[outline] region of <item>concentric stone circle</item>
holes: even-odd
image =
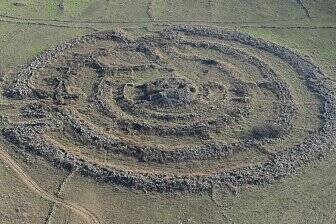
[[[44,53],[20,71],[15,82],[8,86],[4,94],[18,105],[21,115],[20,120],[10,119],[3,131],[5,138],[22,150],[42,156],[54,164],[69,168],[76,167],[82,174],[94,177],[99,180],[152,191],[183,191],[198,192],[211,190],[214,184],[228,184],[236,186],[268,183],[293,173],[302,165],[325,156],[334,140],[336,121],[335,94],[321,70],[308,59],[284,47],[234,31],[208,27],[173,26],[163,30],[131,37],[123,33],[111,31],[101,32],[74,39]],[[301,104],[302,98],[309,101]],[[317,106],[310,106],[310,100]]]

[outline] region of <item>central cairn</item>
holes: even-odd
[[[8,119],[2,132],[5,138],[19,150],[41,156],[57,166],[72,169],[76,168],[81,174],[95,178],[100,181],[119,184],[132,188],[163,192],[176,191],[201,192],[211,190],[215,184],[235,186],[270,183],[276,179],[293,173],[303,164],[326,156],[335,134],[335,96],[320,69],[308,60],[281,46],[237,32],[201,27],[171,27],[166,29],[144,34],[129,35],[118,32],[101,32],[74,39],[44,53],[18,73],[16,80],[5,89],[5,94],[15,105],[21,116],[13,117],[11,112],[6,115]]]
[[[183,79],[176,77],[170,77],[166,78],[157,79],[147,84],[143,85],[144,89],[144,97],[154,105],[167,107],[174,107],[183,105],[191,103],[195,98],[196,92],[196,88],[189,82]]]

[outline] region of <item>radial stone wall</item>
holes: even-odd
[[[129,187],[154,191],[183,191],[198,192],[210,190],[214,184],[229,184],[235,186],[251,184],[265,184],[293,173],[303,164],[326,156],[335,135],[335,95],[320,69],[307,59],[281,46],[237,32],[211,28],[179,26],[133,38],[114,32],[101,32],[72,40],[44,53],[19,72],[16,80],[5,91],[5,95],[15,103],[20,114],[19,118],[13,119],[8,115],[9,121],[3,131],[5,138],[24,151],[45,157],[48,161],[66,168],[76,167],[81,173],[102,181],[120,184]]]

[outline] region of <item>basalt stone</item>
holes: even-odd
[[[2,133],[7,141],[17,146],[18,150],[43,157],[55,165],[70,169],[76,168],[82,174],[100,181],[148,191],[166,192],[179,191],[198,192],[211,191],[215,184],[235,187],[246,185],[265,185],[297,172],[301,166],[327,157],[336,132],[336,105],[335,92],[319,67],[306,58],[282,46],[242,33],[220,29],[195,26],[171,26],[157,33],[129,38],[125,33],[105,31],[73,39],[43,53],[20,71],[15,81],[5,88],[5,96],[20,108],[22,122],[5,121]],[[297,127],[296,121],[301,115],[290,82],[283,78],[281,71],[273,69],[272,62],[261,56],[265,53],[290,67],[306,89],[307,95],[320,104],[316,112],[320,114],[317,127],[313,130],[305,132],[301,142],[284,149],[273,150],[274,145],[290,136]],[[76,151],[85,150],[86,157],[81,157]],[[259,107],[269,112],[269,117],[262,113]],[[73,147],[66,147],[63,143],[68,141]],[[263,154],[254,158],[250,153]],[[252,75],[254,80],[246,81]],[[256,53],[251,53],[251,47]]]

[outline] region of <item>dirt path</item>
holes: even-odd
[[[80,216],[83,217],[88,224],[100,224],[99,220],[95,215],[85,208],[75,203],[68,201],[67,201],[49,193],[40,187],[30,176],[25,173],[22,169],[11,157],[5,150],[0,148],[0,157],[18,176],[28,187],[29,188],[45,199],[46,199],[71,210]]]

